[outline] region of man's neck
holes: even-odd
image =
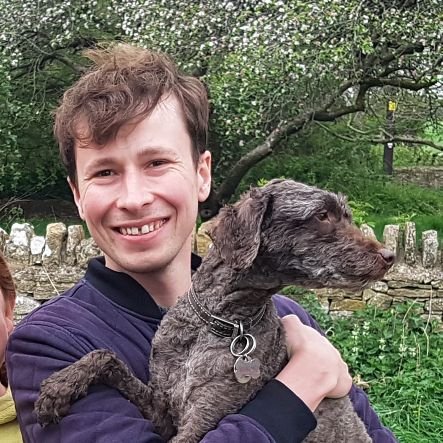
[[[188,256],[183,254],[183,258],[176,257],[176,259],[165,268],[147,273],[127,273],[147,291],[158,305],[165,308],[168,308],[176,304],[178,298],[187,292],[191,284],[191,275],[190,252]]]

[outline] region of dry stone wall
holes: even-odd
[[[327,289],[316,290],[318,297],[325,310],[334,316],[346,316],[368,304],[388,308],[393,304],[408,300],[413,301],[419,305],[424,317],[442,322],[443,314],[443,276],[442,253],[436,231],[430,230],[422,233],[421,248],[417,247],[416,231],[415,224],[408,222],[404,226],[390,225],[385,227],[383,239],[387,247],[396,252],[398,259],[396,264],[383,280],[358,293]],[[84,274],[89,259],[102,253],[91,237],[86,239],[82,225],[74,225],[67,227],[62,223],[48,224],[46,236],[36,236],[31,225],[17,223],[12,226],[10,234],[0,228],[0,250],[5,254],[12,268],[18,292],[16,319],[20,319],[41,303],[58,295],[74,285]],[[211,222],[201,225],[193,240],[193,249],[203,256],[211,245],[211,241],[207,232]],[[361,228],[365,236],[374,236],[373,230],[364,224]]]
[[[416,166],[418,167],[408,167],[396,168],[394,172],[394,176],[395,180],[401,183],[405,183],[414,184],[421,186],[439,189],[443,189],[443,167],[441,166],[428,167],[422,166],[423,167]]]

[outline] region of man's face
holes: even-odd
[[[201,154],[197,168],[192,158],[192,145],[177,100],[172,96],[159,104],[149,116],[137,124],[123,126],[115,140],[102,147],[91,144],[86,147],[76,147],[77,186],[71,185],[80,216],[86,221],[89,231],[106,258],[106,266],[114,270],[130,273],[158,272],[175,262],[189,263],[191,248],[190,237],[196,221],[199,201],[204,201],[210,193],[210,153]]]

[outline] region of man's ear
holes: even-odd
[[[211,187],[211,153],[208,151],[206,151],[200,155],[197,167],[198,181],[198,198],[199,202],[205,201],[208,197],[210,193]]]
[[[213,226],[210,231],[210,235],[213,241],[213,246],[219,251],[222,258],[228,265],[236,270],[244,270],[250,267],[258,254],[260,243],[261,230],[265,215],[270,216],[271,199],[269,195],[265,195],[260,189],[255,188],[245,195],[239,202],[232,206],[228,206],[222,209]]]
[[[74,200],[77,207],[80,218],[84,221],[85,220],[82,206],[81,197],[78,189],[78,185],[75,183],[68,177],[67,180],[73,195]]]

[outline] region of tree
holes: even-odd
[[[211,0],[205,1],[173,0],[113,0],[85,2],[77,0],[64,1],[0,0],[0,43],[2,50],[10,59],[13,82],[35,82],[37,89],[47,98],[61,86],[51,87],[51,83],[62,84],[67,71],[75,78],[84,68],[78,51],[103,40],[126,40],[166,52],[175,58],[184,69],[202,78],[208,86],[212,107],[210,148],[213,152],[215,180],[213,192],[201,210],[202,218],[209,218],[232,196],[244,175],[259,162],[287,144],[288,137],[296,137],[308,126],[317,124],[334,134],[334,121],[347,118],[349,133],[341,136],[356,140],[394,141],[399,138],[410,143],[427,143],[420,136],[421,129],[430,122],[439,124],[441,95],[443,30],[440,24],[443,18],[443,7],[440,0],[317,0],[312,2],[271,0]],[[413,109],[420,110],[419,122],[410,134],[384,132],[386,99],[394,95],[399,103],[399,112],[414,116]],[[379,118],[380,125],[365,126],[365,113]]]

